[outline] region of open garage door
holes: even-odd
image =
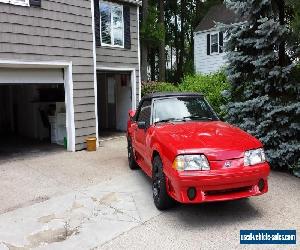
[[[34,68],[26,68],[22,69],[18,68],[0,68],[0,84],[3,85],[22,84],[20,85],[27,84],[64,84],[64,74],[63,69],[46,69],[42,68],[38,69]]]
[[[0,134],[1,138],[0,143],[0,156],[9,156],[15,154],[57,150],[62,149],[67,146],[66,113],[64,79],[64,73],[63,69],[49,69],[43,68],[39,69],[33,68],[0,68]]]

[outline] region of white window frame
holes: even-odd
[[[214,32],[216,33],[211,33],[210,36],[210,51],[211,53],[209,54],[213,55],[221,53],[220,52],[219,36],[219,32]],[[213,35],[217,35],[217,47],[218,51],[216,52],[212,52],[212,44],[213,46],[212,41],[212,36],[215,36]]]
[[[124,48],[125,44],[125,31],[124,14],[124,10],[123,5],[118,4],[110,2],[104,1],[98,1],[100,2],[99,6],[100,20],[100,32],[101,46],[114,47],[120,48]],[[113,6],[121,7],[122,13],[123,32],[123,44],[121,45],[114,45],[114,37],[112,23],[113,25],[113,19],[112,10],[111,13],[111,40],[112,44],[108,44],[103,42],[102,39],[102,28],[101,11],[101,4],[104,3],[108,5],[110,5],[111,9],[110,7],[111,11]]]
[[[29,0],[22,1],[18,0],[0,0],[1,3],[6,3],[14,5],[25,6],[30,6]]]

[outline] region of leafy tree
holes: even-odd
[[[297,38],[299,42],[300,40],[300,1],[298,0],[287,0],[287,4],[291,9],[292,20],[291,21],[291,27],[293,31],[293,35],[294,33]]]
[[[159,17],[159,13],[155,2],[149,2],[148,0],[144,0],[143,3],[144,4],[143,9],[143,17],[141,26],[140,31],[140,35],[142,43],[142,56],[141,54],[142,60],[142,77],[143,82],[148,80],[147,72],[148,62],[149,61],[151,69],[151,79],[154,80],[156,79],[155,74],[156,76],[156,55],[157,49],[160,45],[160,43],[164,41],[165,37],[165,28],[163,23],[158,22]],[[146,9],[145,4],[147,7]]]
[[[283,0],[277,0],[273,2],[270,0],[226,0],[227,6],[249,21],[243,23],[243,25],[233,25],[227,26],[229,37],[226,47],[229,63],[227,71],[232,87],[230,94],[231,101],[227,108],[228,113],[227,118],[230,122],[235,123],[255,136],[261,139],[264,144],[268,158],[274,168],[294,167],[299,165],[300,149],[300,91],[299,82],[292,76],[295,69],[295,63],[292,59],[287,46],[286,39],[291,36],[291,31],[287,25],[286,9]]]
[[[141,36],[141,76],[141,80],[144,82],[148,80],[148,73],[147,75],[148,67],[148,48],[147,41],[145,41]],[[144,27],[146,24],[147,26],[148,14],[148,10],[149,4],[148,0],[142,0],[141,17],[141,25],[139,26]]]
[[[143,81],[148,80],[147,73],[148,61],[151,69],[151,80],[157,80],[164,81],[165,77],[169,81],[178,83],[182,79],[184,75],[193,73],[194,69],[193,55],[194,51],[194,40],[193,35],[195,28],[213,5],[221,3],[223,0],[208,0],[204,1],[198,0],[176,0],[172,1],[158,0],[143,0],[143,5],[142,9],[143,17],[141,27],[142,51],[141,49],[142,65],[142,77]],[[170,63],[172,66],[165,75],[166,62],[165,55],[168,51],[168,57],[172,59]]]
[[[290,32],[290,36],[287,40],[287,44],[289,47],[289,55],[290,53],[292,59],[296,61],[299,61],[300,57],[300,1],[298,0],[288,0],[286,1],[287,17],[287,21],[289,25]]]
[[[165,31],[162,39],[161,39],[159,47],[159,63],[158,61],[159,67],[159,81],[161,81],[162,82],[166,80],[166,62],[165,35]],[[159,24],[165,27],[165,0],[158,0],[159,12],[159,16],[158,21],[159,19]]]
[[[164,25],[158,22],[158,12],[155,5],[149,5],[147,18],[144,22],[141,27],[140,32],[141,37],[144,41],[149,43],[149,46],[158,46],[160,43],[164,38],[165,32]]]

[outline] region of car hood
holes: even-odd
[[[217,121],[211,122],[193,122],[163,123],[156,125],[156,132],[160,139],[161,143],[166,143],[169,148],[173,148],[176,152],[176,154],[187,154],[202,153],[206,155],[208,159],[212,161],[217,160],[222,160],[235,159],[244,157],[244,152],[251,149],[262,147],[261,142],[249,134],[236,127],[224,122]]]

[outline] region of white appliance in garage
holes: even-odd
[[[56,112],[54,116],[48,116],[51,128],[51,143],[60,145],[64,145],[64,138],[68,137],[67,136],[66,127],[66,114],[67,113],[63,112],[65,110],[64,103],[56,103]]]
[[[132,106],[132,91],[130,75],[128,74],[123,74],[115,76],[117,77],[116,95],[117,102],[116,109],[116,129],[119,131],[126,131],[127,127],[128,113]]]
[[[54,116],[49,116],[49,120],[51,128],[51,143],[60,145],[64,145],[64,138],[67,137],[66,122],[66,113],[58,113]]]

